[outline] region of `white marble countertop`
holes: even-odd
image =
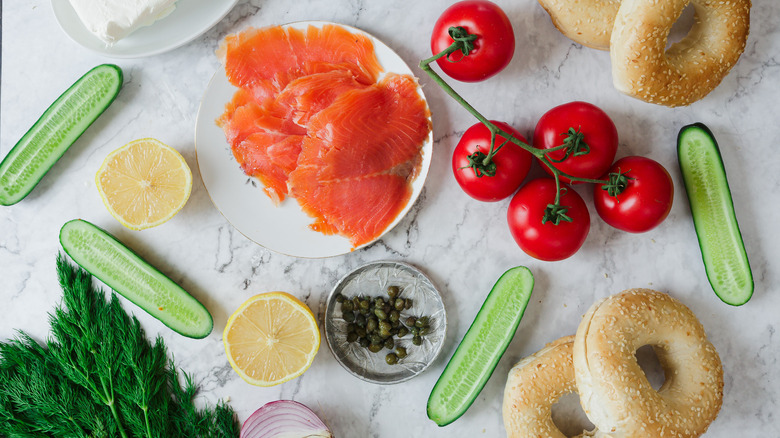
[[[68,219],[85,218],[113,233],[202,301],[214,316],[214,332],[203,341],[180,337],[127,301],[126,308],[137,315],[151,337],[161,333],[180,367],[195,374],[205,403],[228,398],[242,421],[264,402],[284,398],[304,402],[328,421],[337,437],[448,437],[505,436],[500,407],[507,372],[514,363],[556,338],[574,333],[582,315],[596,299],[633,287],[649,287],[672,294],[695,311],[722,358],[725,371],[724,406],[706,436],[780,436],[780,336],[780,292],[780,235],[775,228],[780,209],[780,173],[776,156],[780,135],[776,104],[780,101],[780,2],[758,1],[753,5],[750,36],[742,59],[713,93],[689,107],[673,109],[647,104],[621,95],[612,88],[608,53],[585,48],[560,35],[536,1],[499,1],[514,25],[518,45],[513,61],[501,75],[480,84],[455,84],[456,89],[490,118],[504,120],[529,135],[540,114],[560,103],[582,99],[602,107],[615,121],[620,137],[618,156],[645,155],[667,166],[675,182],[675,201],[669,218],[658,228],[640,236],[617,231],[601,221],[591,207],[592,226],[584,247],[571,259],[554,263],[540,262],[524,254],[511,239],[505,218],[508,201],[484,205],[462,194],[450,171],[450,155],[461,133],[475,121],[425,77],[421,77],[433,114],[435,144],[431,169],[422,196],[400,225],[374,245],[344,256],[311,260],[279,255],[254,244],[232,228],[211,203],[198,174],[193,136],[199,100],[218,63],[214,51],[223,36],[251,25],[258,26],[313,19],[334,21],[362,28],[389,44],[412,66],[429,54],[429,34],[434,21],[450,1],[256,0],[241,3],[216,27],[186,46],[158,56],[128,60],[107,58],[82,48],[60,31],[49,0],[2,2],[2,107],[0,155],[5,155],[44,110],[71,83],[90,68],[105,61],[118,64],[125,72],[125,86],[110,109],[82,136],[22,203],[0,209],[0,338],[7,339],[20,328],[40,339],[47,337],[47,315],[61,299],[54,271],[59,229]],[[283,289],[303,299],[321,319],[326,295],[341,276],[363,263],[382,259],[402,260],[422,268],[441,289],[449,317],[449,331],[442,355],[427,372],[401,385],[379,386],[359,381],[338,365],[324,341],[312,367],[302,377],[273,388],[250,387],[228,365],[220,337],[228,315],[252,294]],[[755,281],[755,293],[750,303],[735,309],[718,300],[707,282],[676,158],[675,140],[680,126],[697,121],[705,122],[719,139]],[[514,338],[491,379],[467,413],[451,425],[440,429],[425,414],[427,395],[496,279],[509,267],[527,265],[537,278],[532,300]],[[106,155],[126,142],[143,137],[156,137],[181,151],[194,172],[191,200],[174,219],[158,227],[140,232],[125,230],[104,208],[94,185],[94,174]],[[576,415],[576,398],[560,416]],[[578,189],[592,207],[589,192]]]

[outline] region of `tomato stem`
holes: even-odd
[[[471,168],[477,177],[480,178],[484,176],[490,177],[495,176],[497,166],[495,162],[487,161],[487,155],[478,149],[477,145],[477,151],[467,156],[469,164],[460,168],[460,169]]]
[[[449,35],[453,39],[453,43],[441,52],[421,62],[425,62],[429,63],[437,60],[445,56],[449,62],[460,62],[450,58],[451,54],[458,51],[462,52],[464,57],[468,56],[474,48],[473,41],[477,39],[477,35],[468,34],[465,28],[461,27],[450,27],[448,31]]]
[[[491,145],[487,155],[479,149],[479,145],[477,145],[477,150],[473,153],[467,156],[469,164],[460,168],[460,169],[471,168],[477,177],[480,178],[483,176],[491,177],[496,175],[497,164],[492,159],[498,152],[509,140],[507,139],[496,148],[495,145],[495,134],[491,132]]]
[[[566,136],[562,145],[547,150],[547,155],[548,153],[562,149],[566,150],[563,157],[559,159],[550,158],[551,161],[555,163],[560,163],[572,156],[579,156],[588,154],[590,151],[590,147],[584,141],[584,135],[579,128],[575,130],[572,126],[568,131],[560,134]]]
[[[542,224],[543,224],[549,221],[555,225],[559,225],[560,221],[573,222],[572,218],[566,215],[568,208],[569,207],[560,205],[560,198],[563,193],[565,193],[566,188],[561,188],[559,178],[555,178],[556,188],[556,193],[554,203],[547,205],[542,220]]]
[[[477,39],[478,36],[473,34],[469,34],[465,28],[458,26],[457,27],[453,26],[448,29],[448,33],[454,42],[453,45],[457,44],[459,47],[464,57],[468,56],[475,47],[473,42]],[[450,56],[455,51],[446,54],[448,62],[458,62],[451,59]]]
[[[627,176],[627,173],[631,171],[621,172],[620,168],[618,168],[617,172],[613,172],[609,174],[609,178],[607,183],[602,185],[602,189],[608,192],[609,196],[616,197],[624,191],[625,191],[628,185],[628,181],[635,179]]]
[[[609,181],[576,177],[565,173],[556,168],[547,154],[557,150],[566,149],[567,153],[564,159],[573,154],[583,154],[582,150],[590,150],[583,140],[583,135],[579,130],[569,129],[568,135],[563,144],[551,149],[542,149],[533,147],[497,127],[478,111],[461,96],[437,73],[432,68],[430,64],[439,59],[460,50],[467,56],[473,48],[473,43],[467,52],[466,47],[466,39],[469,43],[477,38],[469,39],[469,35],[466,31],[466,35],[458,34],[459,39],[454,41],[449,47],[429,58],[420,61],[419,66],[428,76],[452,98],[484,125],[488,128],[491,134],[491,146],[487,155],[479,151],[471,155],[481,154],[486,156],[469,157],[470,166],[480,178],[477,168],[471,165],[476,159],[482,159],[482,166],[493,165],[492,170],[493,174],[489,175],[483,168],[479,170],[489,177],[495,175],[495,164],[491,158],[508,142],[512,142],[530,153],[550,169],[556,184],[556,196],[553,204],[548,204],[542,223],[549,221],[556,225],[561,221],[573,221],[570,217],[565,214],[568,208],[560,205],[560,196],[565,189],[560,186],[560,178],[564,177],[573,182],[585,182],[608,185]],[[507,140],[494,150],[495,138],[500,135]],[[449,28],[451,37],[453,28]],[[573,152],[568,152],[570,148]]]

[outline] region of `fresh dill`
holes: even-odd
[[[168,356],[167,349],[160,336],[153,343],[148,340],[137,319],[126,314],[114,293],[108,299],[103,292],[92,285],[92,277],[88,272],[69,263],[62,254],[57,257],[57,272],[64,295],[62,304],[50,315],[51,337],[42,345],[20,330],[16,339],[0,343],[0,437],[123,437],[167,438],[171,437],[206,438],[239,437],[239,430],[235,414],[228,405],[221,403],[214,408],[198,409],[194,402],[198,389],[190,375],[180,373]]]

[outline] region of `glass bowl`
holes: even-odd
[[[329,347],[339,363],[351,374],[365,381],[380,384],[393,384],[408,380],[420,374],[435,360],[442,348],[446,333],[446,314],[440,294],[427,276],[413,266],[402,262],[388,261],[378,261],[361,266],[343,277],[328,296],[324,318],[326,339]],[[344,319],[340,304],[336,300],[339,294],[348,299],[358,296],[388,298],[387,291],[389,286],[398,286],[400,290],[399,297],[413,299],[412,308],[400,311],[402,323],[410,316],[429,316],[430,332],[422,337],[422,343],[419,347],[412,343],[412,335],[408,334],[402,338],[394,337],[395,349],[383,349],[377,353],[373,353],[356,342],[347,342],[347,323]],[[406,348],[408,355],[393,365],[386,364],[385,357],[399,346]]]

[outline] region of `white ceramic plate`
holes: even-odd
[[[54,13],[61,27],[70,38],[84,47],[107,56],[117,58],[135,58],[159,54],[181,46],[193,40],[207,31],[222,19],[239,0],[178,0],[175,10],[171,14],[149,26],[138,29],[112,46],[108,46],[85,27],[72,7],[69,0],[51,0]]]
[[[237,89],[227,80],[224,68],[220,68],[211,80],[201,102],[196,123],[196,134],[195,138],[198,166],[205,186],[215,206],[237,230],[253,241],[276,252],[297,257],[316,258],[335,256],[351,252],[352,246],[348,239],[335,235],[327,236],[307,228],[314,220],[304,213],[295,199],[288,198],[277,207],[262,190],[262,185],[257,179],[246,176],[234,158],[221,128],[214,121],[221,115]],[[344,26],[353,33],[363,33],[372,39],[378,59],[385,71],[413,75],[412,71],[400,57],[378,39],[357,29]],[[414,203],[422,189],[430,165],[433,140],[431,131],[423,147],[423,160],[420,173],[412,184],[413,193],[405,208],[382,234],[387,232],[399,223]],[[322,26],[327,22],[295,22],[285,25],[303,29],[309,25]],[[422,89],[417,89],[422,97]]]

